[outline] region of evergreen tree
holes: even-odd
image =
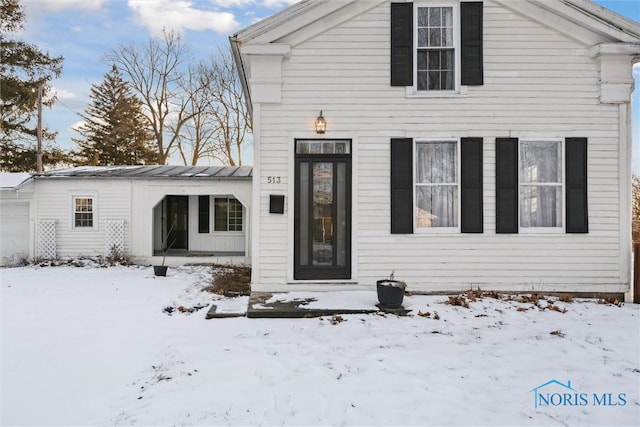
[[[43,90],[44,105],[50,106],[55,101],[55,97],[47,97],[46,93],[50,90],[48,83],[52,78],[59,76],[62,70],[63,57],[52,57],[35,46],[9,37],[24,27],[24,13],[18,0],[0,0],[0,37],[1,41],[0,56],[0,171],[34,171],[36,164],[36,146],[37,124],[36,120],[38,88],[42,86]],[[67,160],[65,154],[59,149],[50,144],[43,144],[44,163],[50,165]],[[43,142],[52,141],[56,134],[43,128]]]
[[[92,85],[91,92],[91,104],[85,109],[86,114],[82,116],[86,123],[77,130],[84,139],[74,139],[79,148],[74,154],[78,163],[86,165],[119,165],[152,164],[156,163],[157,152],[151,143],[153,137],[146,127],[146,120],[142,113],[142,106],[139,100],[133,93],[127,82],[123,80],[120,72],[117,67],[113,66],[111,71],[105,74],[103,82],[99,85]]]

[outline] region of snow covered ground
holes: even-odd
[[[469,308],[445,304],[447,297],[414,296],[405,298],[405,306],[413,310],[411,316],[354,315],[308,319],[257,319],[237,318],[205,320],[206,310],[166,313],[165,307],[191,307],[209,304],[217,297],[200,291],[210,278],[209,270],[200,266],[171,269],[167,278],[154,278],[150,267],[17,267],[1,270],[1,425],[579,425],[640,425],[640,307],[607,305],[593,301],[553,302],[561,312],[547,308],[549,300],[534,302],[503,301],[488,297],[470,303]],[[315,307],[341,300],[371,308],[377,301],[373,292],[321,294]],[[219,307],[232,307],[218,300]]]

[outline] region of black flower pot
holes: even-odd
[[[379,302],[382,307],[389,308],[397,308],[401,307],[403,301],[406,285],[404,282],[395,280],[385,279],[377,281],[377,293]]]
[[[163,266],[153,266],[155,276],[166,276],[168,266],[167,266],[161,265]]]

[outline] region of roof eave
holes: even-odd
[[[620,40],[621,42],[636,43],[640,42],[640,23],[621,15],[611,10],[594,3],[590,0],[560,0],[564,3],[579,10],[586,15],[601,21],[614,28],[612,29],[628,36],[632,39],[626,40]]]
[[[232,55],[236,68],[238,72],[243,93],[247,109],[251,122],[253,122],[253,108],[251,99],[251,95],[248,83],[247,74],[240,50],[240,41],[237,34],[236,35],[230,36],[229,39]]]

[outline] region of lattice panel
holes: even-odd
[[[125,226],[124,228],[125,223],[124,220],[106,220],[105,229],[105,255],[110,255],[113,248],[117,249],[120,255],[125,254]]]
[[[55,220],[40,220],[38,223],[38,227],[36,249],[36,257],[44,259],[56,259],[57,255],[56,238],[56,231]]]

